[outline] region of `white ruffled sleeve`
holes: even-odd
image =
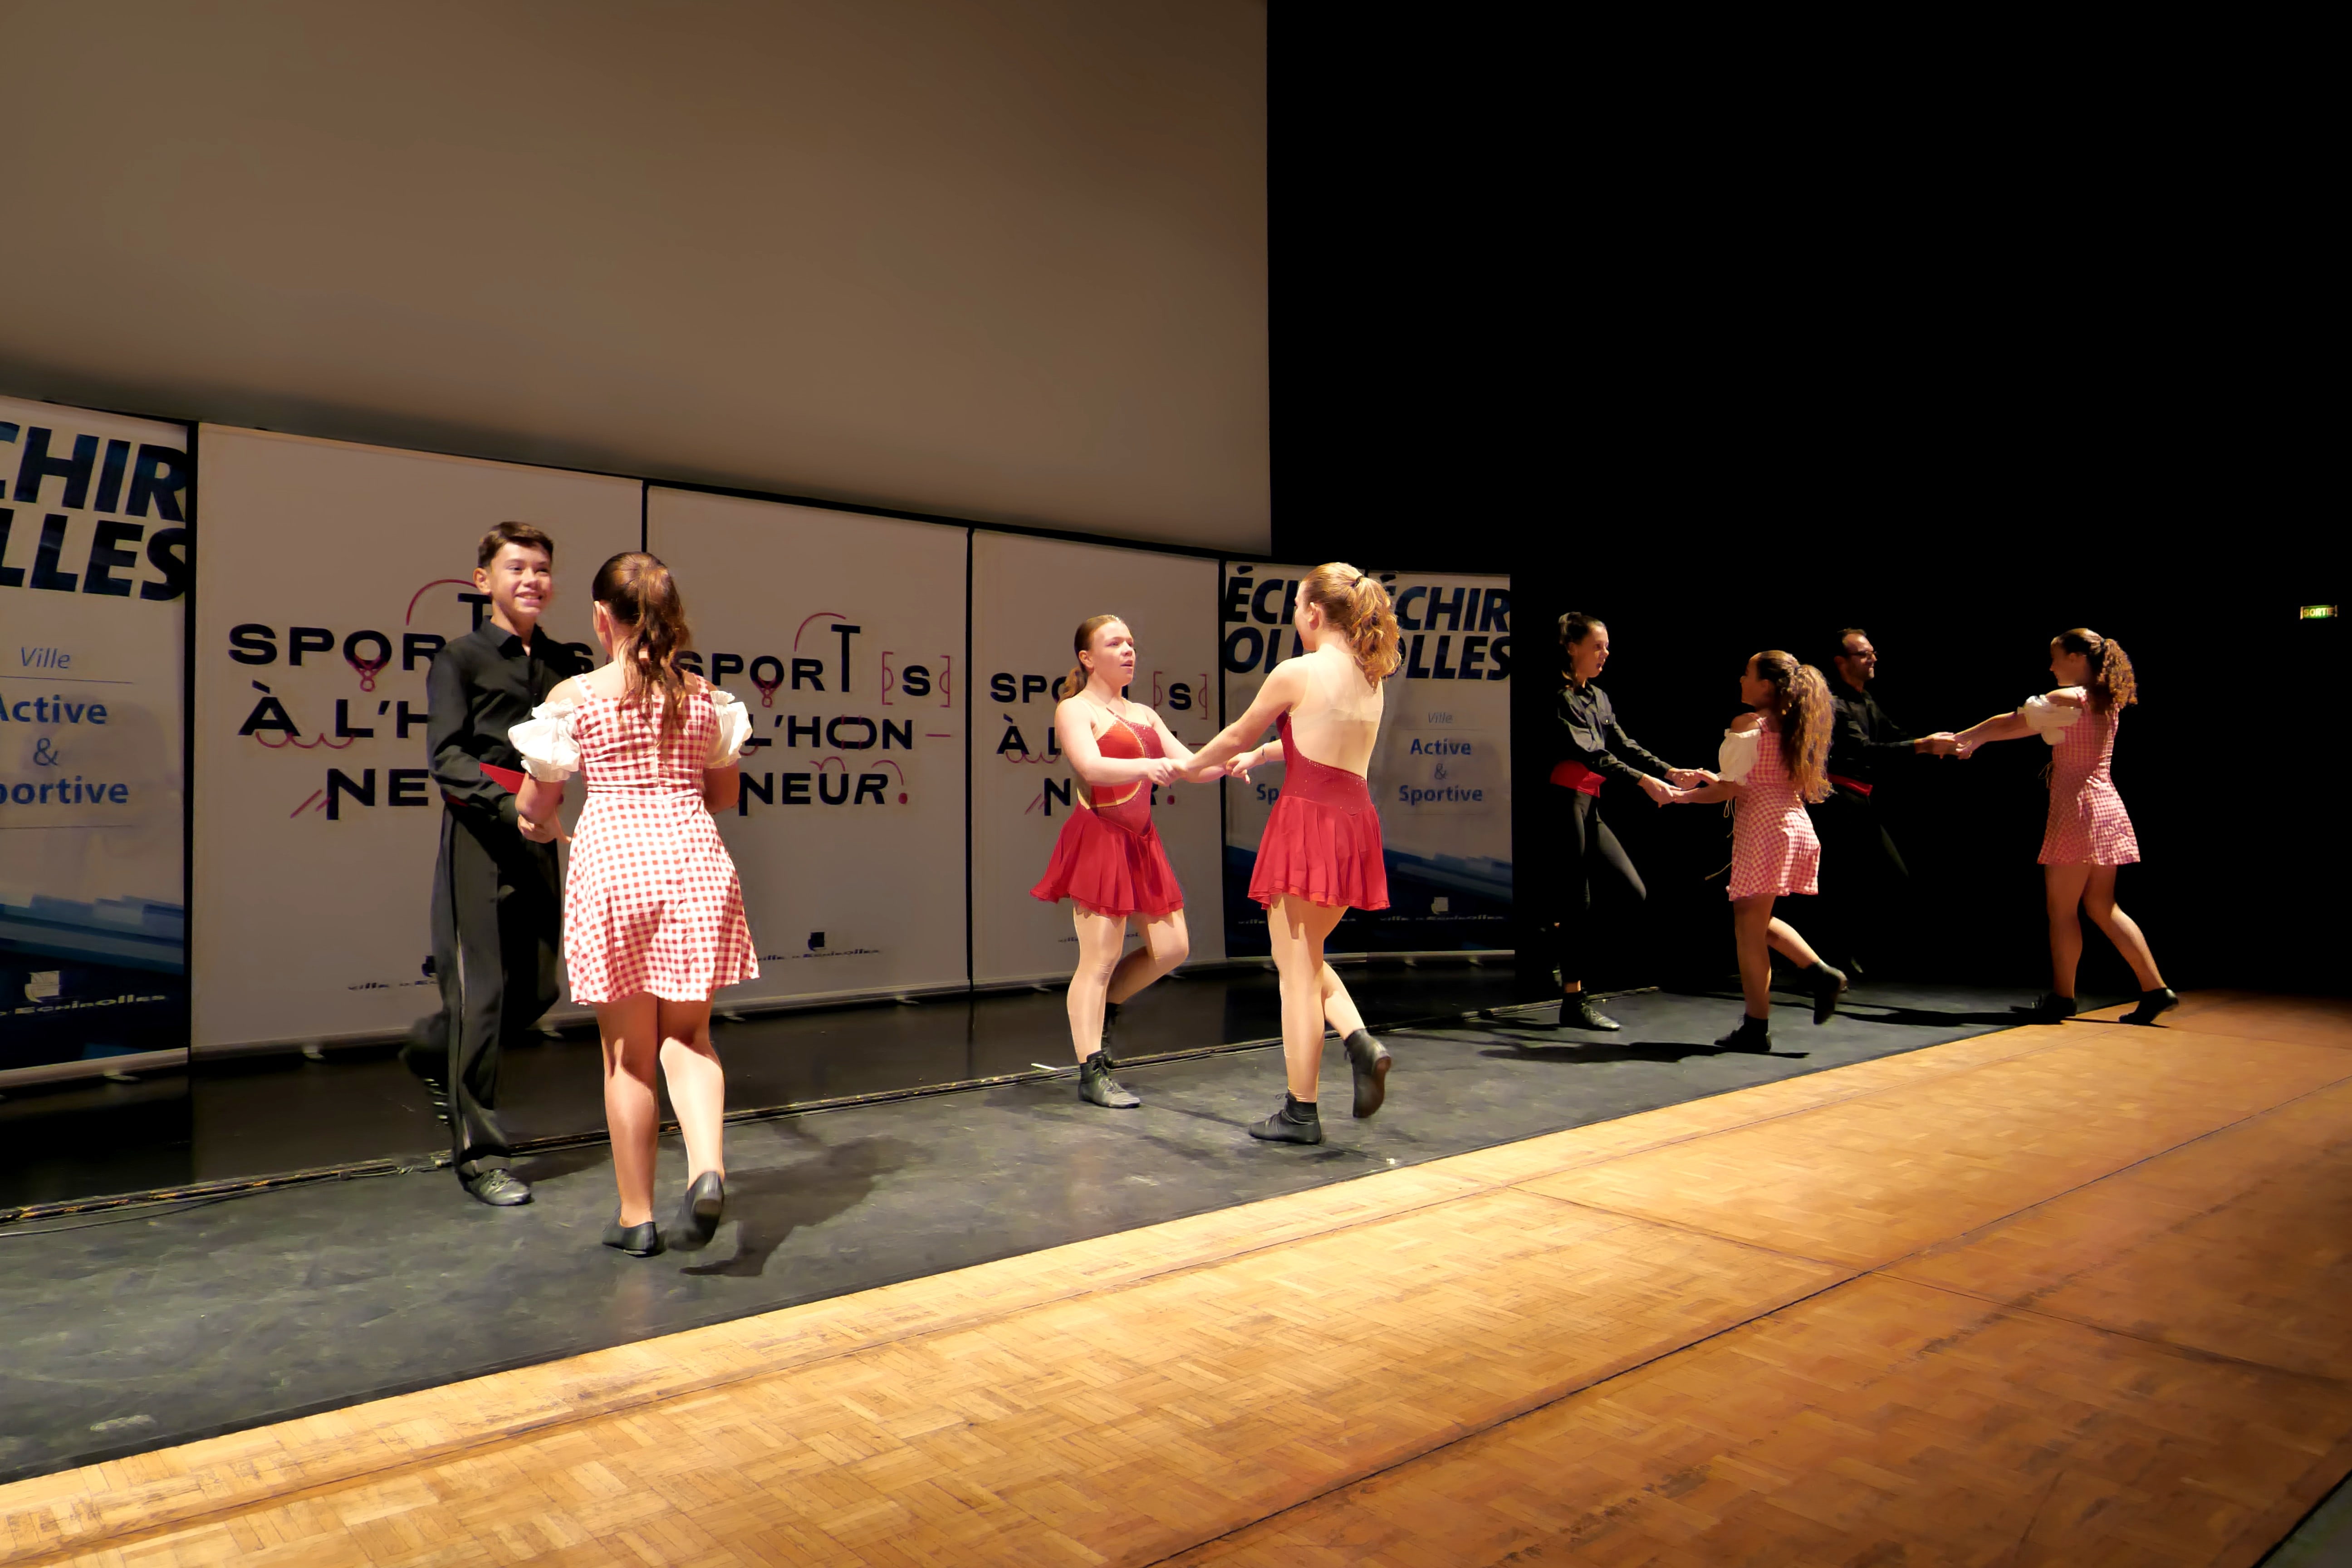
[[[707,770],[721,769],[737,763],[751,733],[752,720],[743,703],[738,699],[713,687],[709,693],[717,711],[717,731],[705,764]]]
[[[2065,731],[2080,719],[2083,710],[2080,706],[2054,703],[2045,695],[2035,695],[2027,700],[2017,711],[2048,745],[2056,746],[2062,742]]]
[[[560,783],[580,769],[581,762],[572,725],[578,704],[549,702],[534,707],[531,719],[509,729],[509,740],[522,758],[525,768],[531,777],[544,783]]]
[[[1761,727],[1746,731],[1726,731],[1719,747],[1717,775],[1726,782],[1743,783],[1752,771],[1757,761]]]

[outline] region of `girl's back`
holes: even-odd
[[[1300,678],[1300,696],[1288,713],[1292,735],[1301,753],[1310,760],[1361,775],[1368,774],[1384,710],[1384,688],[1370,680],[1344,645],[1334,643],[1286,662]]]

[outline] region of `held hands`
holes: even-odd
[[[1180,767],[1172,759],[1164,758],[1148,759],[1141,776],[1145,781],[1154,785],[1166,785],[1173,784],[1182,775]]]
[[[1251,772],[1262,763],[1264,747],[1260,747],[1239,752],[1223,765],[1223,773],[1226,776],[1246,784]]]
[[[560,823],[553,820],[541,823],[519,815],[517,821],[521,837],[532,841],[543,843],[569,841],[570,836],[561,832]]]
[[[1942,756],[1965,756],[1969,753],[1960,746],[1956,734],[1948,731],[1941,731],[1916,739],[1914,743],[1916,752],[1922,754]]]
[[[1640,779],[1640,786],[1654,804],[1662,807],[1682,798],[1682,791],[1654,776],[1645,774]]]
[[[1684,789],[1700,788],[1718,782],[1717,774],[1711,770],[1670,768],[1667,773],[1668,782]]]

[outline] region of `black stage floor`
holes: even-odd
[[[1242,1129],[1279,1102],[1279,1056],[1265,1047],[1124,1068],[1145,1109],[1117,1114],[1081,1104],[1066,1074],[744,1121],[729,1129],[730,1217],[704,1252],[633,1260],[596,1245],[614,1202],[608,1151],[599,1142],[556,1149],[520,1162],[539,1199],[522,1210],[491,1211],[465,1199],[448,1171],[430,1169],[0,1226],[0,1300],[12,1352],[0,1367],[0,1481],[992,1260],[2006,1027],[2023,993],[1874,984],[1856,988],[1849,1012],[1817,1030],[1794,1005],[1777,1009],[1775,1055],[1720,1054],[1708,1043],[1738,1018],[1737,995],[1630,994],[1611,1004],[1628,1027],[1612,1037],[1475,1021],[1473,1009],[1508,999],[1507,964],[1358,968],[1349,984],[1371,1020],[1440,1019],[1385,1032],[1397,1056],[1388,1110],[1370,1123],[1348,1118],[1345,1059],[1328,1048],[1326,1145],[1308,1150],[1255,1144]],[[1059,994],[1027,994],[747,1020],[722,1035],[734,1105],[779,1105],[985,1078],[1068,1060]],[[105,1169],[86,1155],[17,1167],[19,1194],[73,1179],[83,1193],[143,1187],[159,1169],[217,1178],[420,1150],[436,1132],[395,1063],[295,1060],[183,1085],[196,1131],[181,1154],[117,1145]],[[1264,1038],[1276,1027],[1273,976],[1248,972],[1169,982],[1130,1009],[1123,1055]],[[596,1128],[600,1115],[593,1042],[569,1039],[519,1055],[506,1097],[520,1131],[551,1138]],[[659,1203],[674,1205],[685,1174],[675,1140],[665,1142]]]

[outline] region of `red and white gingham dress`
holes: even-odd
[[[2039,864],[2115,866],[2139,862],[2135,829],[2111,777],[2111,760],[2119,714],[2097,712],[2085,704],[2074,722],[2058,731],[2052,751],[2049,810]]]
[[[1804,803],[1789,777],[1778,732],[1769,721],[1754,736],[1754,761],[1742,780],[1744,790],[1735,802],[1732,858],[1727,892],[1732,900],[1759,896],[1811,895],[1816,893],[1821,846]]]
[[[572,998],[583,1003],[610,1002],[645,992],[672,1002],[709,1000],[717,988],[759,976],[735,866],[701,797],[703,770],[719,732],[718,709],[706,690],[689,697],[677,735],[660,741],[658,700],[636,706],[598,696],[586,697],[570,721],[585,784],[585,804],[572,836],[564,901],[564,947]]]

